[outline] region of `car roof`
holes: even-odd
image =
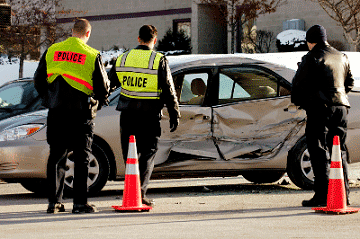
[[[295,76],[295,71],[280,65],[255,59],[248,58],[234,54],[191,54],[193,55],[170,56],[165,57],[169,60],[169,65],[173,73],[187,68],[196,68],[216,66],[226,66],[246,64],[256,65],[264,67],[269,69],[275,72],[290,82],[292,82],[292,78]]]

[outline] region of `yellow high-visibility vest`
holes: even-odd
[[[159,99],[161,91],[158,86],[158,72],[160,60],[163,55],[154,51],[150,50],[133,49],[129,51],[124,53],[117,59],[116,64],[116,69],[117,75],[121,85],[121,95],[129,98],[140,99]]]
[[[64,78],[67,83],[74,88],[90,96],[93,94],[93,86],[92,75],[95,69],[95,64],[96,58],[99,53],[97,50],[92,48],[86,44],[80,39],[75,37],[71,37],[62,42],[54,44],[49,48],[46,55],[47,69],[48,76],[47,81],[50,85],[60,74]]]

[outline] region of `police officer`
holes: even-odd
[[[121,91],[119,101],[117,106],[117,110],[121,111],[120,120],[120,124],[121,144],[123,152],[123,157],[126,163],[129,140],[130,135],[135,135],[139,160],[140,179],[141,183],[142,203],[150,206],[154,206],[154,201],[146,197],[146,194],[149,182],[154,166],[154,157],[157,150],[158,139],[161,134],[160,122],[162,109],[166,103],[170,118],[170,132],[175,131],[179,123],[180,113],[178,109],[178,103],[168,62],[162,54],[152,51],[157,40],[157,28],[151,25],[145,25],[140,28],[138,40],[139,46],[119,56],[110,72],[111,89],[121,86]]]
[[[93,120],[96,114],[96,110],[106,103],[109,92],[110,82],[105,71],[99,52],[86,44],[91,34],[91,25],[86,19],[80,19],[75,22],[72,31],[72,36],[62,42],[54,44],[43,54],[34,77],[36,89],[43,100],[43,106],[49,108],[47,122],[47,141],[50,147],[50,153],[47,165],[48,197],[49,202],[47,213],[54,213],[66,211],[62,204],[66,161],[71,151],[74,164],[73,195],[73,213],[90,213],[96,211],[96,207],[87,203],[87,185],[89,156],[93,138]]]
[[[305,110],[307,115],[307,123],[305,131],[307,145],[314,174],[314,187],[315,195],[309,200],[303,200],[302,205],[306,207],[323,206],[327,206],[327,195],[329,176],[329,169],[330,157],[333,141],[335,135],[339,136],[342,153],[342,162],[348,203],[349,205],[349,189],[345,143],[347,132],[347,117],[350,106],[347,95],[354,86],[354,80],[351,73],[349,61],[346,55],[336,50],[328,44],[326,31],[324,27],[320,25],[314,25],[306,32],[306,40],[310,51],[303,57],[293,81],[291,100],[295,105],[299,106]]]

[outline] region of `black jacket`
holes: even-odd
[[[58,76],[51,84],[48,84],[47,79],[47,67],[46,58],[47,50],[43,55],[40,61],[34,76],[35,87],[39,94],[43,100],[43,104],[46,108],[55,109],[75,110],[88,111],[89,109],[89,96],[71,86],[64,80],[62,76]],[[92,98],[99,101],[99,108],[106,103],[110,88],[110,83],[101,59],[101,55],[98,55],[95,62],[95,68],[92,79],[93,81],[93,94]]]
[[[296,105],[305,109],[308,107],[320,104],[331,105],[340,105],[350,107],[347,94],[354,86],[354,80],[351,73],[349,61],[346,55],[338,51],[326,43],[319,43],[303,57],[292,83],[291,101]]]
[[[171,118],[175,119],[180,117],[178,102],[170,69],[167,61],[165,57],[160,58],[160,63],[158,71],[158,87],[161,88],[162,92],[160,95],[160,100],[146,99],[148,100],[140,99],[134,99],[130,98],[120,95],[119,101],[116,109],[120,111],[127,110],[133,111],[132,110],[145,112],[160,113],[165,104]],[[115,63],[110,71],[109,76],[111,84],[111,89],[119,88],[121,85],[116,73],[116,68]],[[139,45],[136,49],[150,50],[147,46]]]

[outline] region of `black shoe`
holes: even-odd
[[[63,204],[61,203],[49,203],[47,211],[47,213],[55,214],[59,212],[65,212],[65,208]]]
[[[82,204],[74,204],[73,208],[72,213],[78,214],[83,213],[90,213],[97,212],[97,210],[95,206],[96,205]]]
[[[155,204],[154,200],[150,199],[146,197],[142,198],[142,203],[148,206],[154,207],[155,205]]]
[[[309,200],[303,200],[302,202],[302,206],[305,207],[312,207],[323,206],[327,206],[327,204],[326,200],[321,200],[314,198],[313,198]]]

